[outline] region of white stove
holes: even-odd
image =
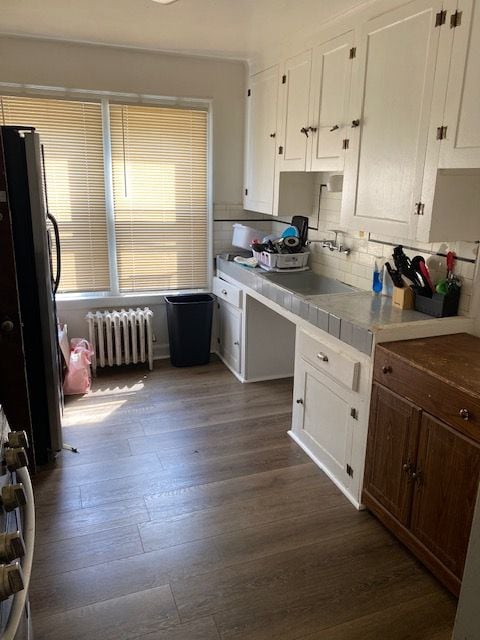
[[[26,451],[28,444],[24,431],[11,432],[6,418],[0,405],[0,566],[0,640],[33,640],[28,593],[33,556],[35,529],[35,513],[32,487],[27,467],[28,461]]]

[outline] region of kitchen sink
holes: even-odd
[[[312,271],[304,271],[302,272],[263,272],[262,276],[271,282],[280,286],[288,290],[306,297],[324,294],[331,294],[353,292],[357,291],[356,288],[334,279],[317,274]]]

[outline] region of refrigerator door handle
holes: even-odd
[[[53,293],[56,294],[59,286],[61,275],[61,251],[60,238],[58,224],[55,218],[51,213],[47,213],[47,217],[52,224],[54,232],[55,241],[56,259],[56,272],[55,276],[53,280]]]

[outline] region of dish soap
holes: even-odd
[[[375,294],[379,294],[382,292],[383,284],[383,269],[384,265],[383,263],[383,259],[379,257],[376,257],[374,263],[372,289]]]

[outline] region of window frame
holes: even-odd
[[[144,304],[146,300],[152,304],[163,300],[165,295],[179,293],[202,292],[211,290],[213,275],[213,99],[184,98],[158,95],[113,92],[22,84],[0,82],[0,95],[63,100],[100,102],[101,107],[103,151],[103,163],[105,187],[105,199],[110,287],[109,291],[57,293],[58,302],[77,302],[80,307],[87,301],[103,302],[110,305],[123,304]],[[113,183],[110,126],[110,104],[140,105],[184,109],[198,109],[206,111],[207,117],[207,289],[156,290],[141,292],[130,292],[122,293],[119,288],[115,231],[115,214],[113,196]]]

